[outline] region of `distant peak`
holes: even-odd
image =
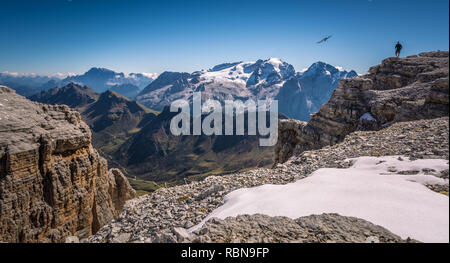
[[[330,65],[326,63],[321,61],[319,61],[314,63],[310,66],[310,68],[319,67],[323,67],[327,65]]]
[[[113,97],[115,98],[124,99],[128,101],[130,100],[116,91],[108,90],[106,91],[101,94],[101,98],[108,98],[106,97],[110,98]]]
[[[306,74],[316,72],[328,72],[332,74],[333,73],[341,72],[341,69],[343,69],[339,67],[335,67],[327,63],[320,61],[314,63],[306,70],[302,72]]]
[[[73,81],[70,82],[66,85],[63,87],[81,87],[81,85]]]
[[[106,73],[111,74],[115,74],[117,73],[112,70],[105,68],[95,67],[93,67],[87,71],[86,74],[99,73]]]
[[[241,60],[240,62],[227,63],[223,63],[215,66],[211,69],[207,71],[212,72],[220,71],[225,69],[230,68],[239,64],[243,62]]]
[[[81,83],[73,82],[73,81],[69,83],[61,88],[63,90],[74,90],[77,92],[85,92],[93,94],[98,94],[93,90],[89,87],[90,86],[79,84]],[[57,86],[55,89],[59,89]]]

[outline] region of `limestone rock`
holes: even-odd
[[[255,215],[240,215],[236,217],[229,217],[223,220],[215,218],[211,219],[201,228],[193,233],[196,234],[196,241],[205,240],[212,243],[304,243],[363,243],[369,240],[377,239],[380,243],[395,243],[416,242],[411,240],[403,240],[398,236],[383,227],[375,225],[365,220],[353,217],[347,217],[336,214],[328,214],[305,216],[294,220],[286,217],[272,217],[265,215],[257,214]]]
[[[341,79],[339,85],[327,103],[323,105],[319,111],[313,115],[308,123],[299,127],[295,120],[281,121],[278,144],[275,148],[276,163],[283,163],[296,152],[317,149],[340,142],[349,134],[357,130],[378,130],[389,125],[394,122],[398,122],[437,118],[447,116],[449,112],[449,99],[448,95],[449,87],[449,52],[436,51],[403,58],[387,58],[381,64],[370,69],[369,74],[349,79]],[[376,121],[365,121],[360,118],[367,113]],[[295,134],[295,140],[285,140],[290,138]]]
[[[134,196],[127,181],[119,171],[113,170],[108,172],[106,162],[91,145],[91,133],[88,127],[81,119],[80,114],[65,106],[34,103],[17,94],[11,89],[1,86],[0,91],[0,241],[11,242],[64,242],[67,236],[88,237],[119,214],[124,201]]]
[[[66,238],[65,243],[80,243],[80,241],[78,237],[76,236],[70,236]]]
[[[132,188],[127,179],[119,169],[113,168],[108,171],[109,180],[110,180],[109,187],[109,193],[112,199],[112,201],[115,206],[115,217],[120,213],[122,208],[126,201],[135,197],[137,192]]]

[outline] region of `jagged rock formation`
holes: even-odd
[[[448,116],[449,108],[449,77],[448,73],[449,61],[449,52],[430,52],[404,58],[389,58],[383,61],[381,65],[372,67],[367,75],[348,79],[341,79],[339,85],[328,102],[322,106],[320,110],[314,114],[308,123],[300,123],[296,121],[284,121],[280,123],[280,130],[278,144],[276,148],[276,163],[283,163],[291,156],[294,151],[300,152],[335,144],[343,140],[345,136],[356,130],[376,130],[395,122],[434,118]]]
[[[224,196],[234,190],[253,187],[265,184],[287,184],[307,177],[315,170],[328,167],[337,168],[347,168],[352,165],[345,159],[363,156],[385,156],[402,155],[406,158],[417,159],[449,159],[449,120],[447,116],[443,118],[395,123],[390,126],[378,131],[356,131],[347,136],[345,140],[340,143],[317,150],[306,151],[293,156],[285,163],[276,165],[273,169],[259,169],[222,176],[211,176],[202,181],[195,182],[185,185],[168,188],[161,188],[150,194],[131,200],[126,203],[122,212],[117,219],[106,225],[94,235],[88,238],[87,242],[178,242],[180,233],[184,233],[183,228],[188,229],[199,223],[216,208],[224,203]],[[427,185],[432,190],[448,196],[448,183],[442,190],[433,185]],[[435,176],[448,179],[448,169],[443,171],[434,171]],[[254,238],[276,238],[275,234],[270,236],[253,235]],[[247,241],[239,232],[235,232],[237,238]],[[266,229],[263,233],[273,233]],[[241,228],[246,228],[244,223]]]
[[[67,236],[88,237],[120,213],[122,206],[126,200],[134,197],[135,193],[119,170],[107,170],[107,163],[91,145],[91,134],[89,128],[81,119],[80,114],[65,106],[34,103],[17,94],[11,89],[1,86],[0,91],[0,241],[9,242],[63,242]]]

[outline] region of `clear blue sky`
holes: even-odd
[[[58,72],[81,73],[94,66],[104,67],[123,72],[133,72],[192,71],[209,68],[219,63],[238,61],[253,61],[260,58],[279,57],[299,70],[319,60],[363,73],[386,57],[394,55],[393,47],[398,39],[404,44],[404,55],[433,50],[449,50],[449,0],[328,0],[288,1],[284,0],[234,1],[192,1],[89,0],[0,0],[0,71],[47,74]],[[334,35],[327,44],[319,45],[315,43],[327,35]]]

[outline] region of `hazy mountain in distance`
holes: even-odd
[[[9,87],[15,90],[19,94],[23,96],[29,96],[39,92],[48,88],[47,83],[55,83],[61,80],[58,76],[49,76],[33,74],[24,74],[18,73],[4,72],[0,74],[0,85],[4,85]],[[55,87],[56,85],[52,87],[51,88]]]
[[[69,82],[74,82],[90,86],[94,91],[98,92],[102,92],[107,90],[114,86],[126,84],[135,86],[139,89],[143,88],[152,82],[154,78],[154,75],[141,73],[132,73],[128,74],[120,73],[104,68],[98,68],[94,67],[85,73],[81,75],[70,76],[62,80],[61,82],[63,85]]]
[[[57,87],[62,87],[73,82],[83,86],[86,85],[91,87],[96,92],[100,93],[114,87],[115,90],[124,95],[131,98],[136,96],[137,93],[151,83],[156,78],[157,74],[141,73],[132,73],[128,74],[120,73],[107,69],[93,67],[85,73],[80,75],[75,75],[65,76],[62,74],[46,75],[14,73],[6,72],[0,73],[0,84],[8,86],[16,90],[18,94],[28,97],[37,93]]]

